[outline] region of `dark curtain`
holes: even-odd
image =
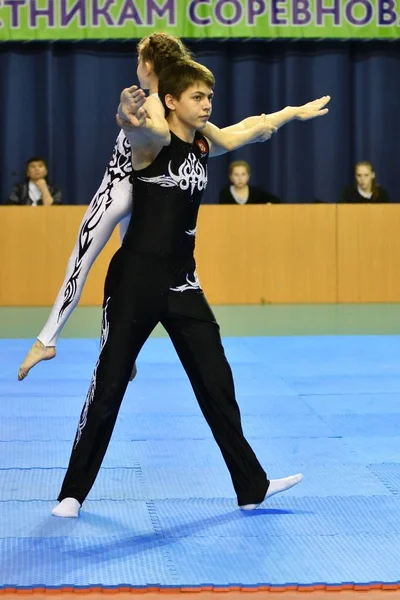
[[[398,114],[400,103],[400,42],[284,42],[203,41],[189,44],[198,60],[213,70],[217,81],[212,122],[220,126],[229,125],[250,115],[277,111],[287,105],[297,105],[325,94],[332,95],[329,115],[311,123],[292,122],[284,126],[272,140],[264,144],[256,144],[210,161],[209,186],[203,201],[209,203],[218,202],[219,189],[227,184],[227,167],[231,159],[244,159],[250,163],[252,170],[251,182],[279,196],[285,202],[337,202],[342,187],[353,180],[353,164],[359,160],[371,160],[375,167],[378,181],[386,188],[394,201],[400,201],[397,185],[397,170],[400,164],[400,122]],[[32,155],[43,155],[48,159],[51,180],[63,190],[65,203],[87,205],[98,186],[118,132],[114,119],[121,89],[136,82],[136,58],[135,42],[3,44],[0,48],[0,121],[1,201],[5,202],[13,183],[23,176],[25,161]]]

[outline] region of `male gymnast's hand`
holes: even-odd
[[[299,120],[304,121],[325,115],[329,112],[329,109],[325,107],[329,101],[330,101],[331,97],[327,95],[305,104],[299,107],[295,107],[295,118]]]
[[[147,115],[143,106],[147,99],[143,90],[136,85],[126,88],[122,91],[120,98],[120,104],[118,108],[118,112],[116,116],[117,122],[120,127],[127,127],[135,128],[140,127],[145,123]]]
[[[257,142],[264,142],[270,139],[275,132],[277,131],[277,127],[270,123],[267,118],[265,114],[262,114],[259,119],[259,123],[255,126],[259,129],[259,134],[255,140]]]

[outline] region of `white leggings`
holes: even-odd
[[[104,175],[102,182],[88,207],[80,226],[77,240],[69,260],[64,280],[47,321],[38,338],[46,346],[55,346],[59,336],[70,315],[78,303],[89,271],[93,263],[110,238],[117,224],[121,223],[120,231],[122,240],[128,227],[132,208],[132,169],[130,144],[121,130],[116,142],[112,157]]]

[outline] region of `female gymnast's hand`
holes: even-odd
[[[118,108],[117,119],[117,123],[122,127],[128,125],[132,127],[140,127],[145,123],[147,115],[143,106],[146,101],[146,96],[143,90],[136,85],[126,88],[122,91],[120,98],[120,104]]]
[[[304,121],[318,117],[324,115],[328,113],[328,108],[324,108],[327,104],[330,101],[331,97],[327,95],[296,108],[296,114],[295,118],[299,120]]]
[[[257,127],[259,130],[259,134],[255,141],[260,142],[264,142],[270,139],[275,132],[277,131],[277,127],[270,123],[267,118],[265,114],[261,114]]]

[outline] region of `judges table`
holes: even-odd
[[[196,254],[199,278],[210,302],[217,304],[376,302],[400,302],[400,205],[302,205],[281,205],[222,206],[208,205],[201,206],[197,231]],[[5,207],[0,207],[0,306],[41,306],[52,305],[64,277],[66,266],[77,237],[78,229],[87,206],[39,207]],[[111,257],[119,246],[119,234],[117,229],[91,269],[81,299],[81,305],[101,305],[105,275]]]

